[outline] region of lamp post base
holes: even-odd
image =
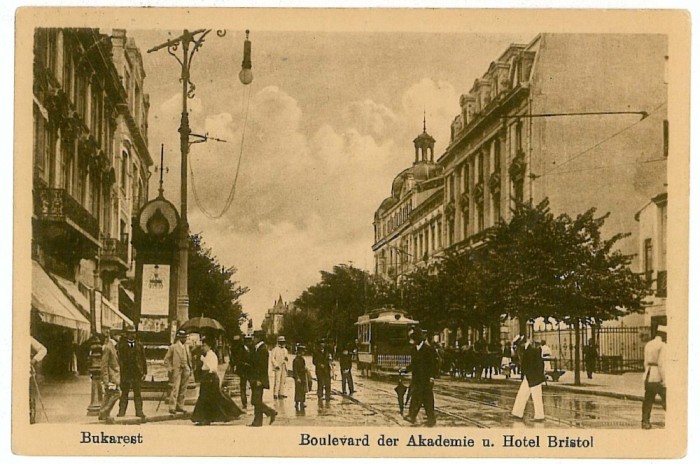
[[[91,402],[87,409],[87,416],[98,416],[101,408],[101,381],[98,374],[91,374]]]

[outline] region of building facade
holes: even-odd
[[[93,333],[133,323],[119,310],[120,282],[131,268],[129,236],[131,215],[147,198],[148,170],[152,163],[146,144],[148,97],[143,92],[144,75],[138,50],[122,29],[113,31],[110,36],[95,29],[75,29],[37,28],[34,37],[33,110],[33,184],[34,206],[32,218],[32,335],[47,346],[49,373],[61,374],[73,370],[81,343]]]
[[[411,195],[397,196],[392,184],[392,196],[384,201],[375,214],[375,273],[386,278],[394,278],[392,263],[399,262],[403,274],[424,261],[426,249],[429,256],[438,256],[446,250],[465,251],[482,245],[485,231],[499,220],[509,220],[514,200],[531,200],[536,204],[548,197],[553,214],[565,213],[574,216],[594,206],[600,215],[610,212],[603,231],[609,235],[620,232],[631,234],[618,244],[623,253],[637,255],[639,227],[634,221],[637,208],[662,189],[666,181],[666,163],[668,152],[667,90],[665,73],[668,60],[666,37],[661,35],[605,34],[540,34],[528,44],[512,44],[492,62],[486,71],[460,99],[460,112],[451,124],[451,136],[447,148],[435,162],[434,175],[427,184],[436,188],[434,197],[418,197],[419,187]],[[412,199],[406,222],[393,222],[403,197]],[[420,231],[416,242],[418,216],[434,218],[422,236],[426,248],[421,248]],[[501,328],[503,339],[515,330],[515,326]],[[402,247],[407,247],[411,259],[399,259],[407,255]],[[433,241],[432,224],[437,235]]]
[[[296,311],[297,309],[293,303],[287,303],[283,301],[281,295],[274,303],[272,307],[267,310],[265,317],[262,323],[262,329],[268,339],[273,339],[283,333],[284,327],[284,320],[287,315]]]
[[[400,279],[402,275],[410,272],[415,266],[427,263],[443,249],[443,186],[442,167],[435,162],[434,151],[435,139],[427,133],[424,120],[423,132],[414,139],[415,159],[412,165],[397,175],[392,184],[391,195],[384,200],[376,212],[374,221],[375,241],[373,248],[375,259],[375,274],[390,279]]]
[[[638,271],[643,274],[653,293],[646,299],[651,301],[644,314],[644,325],[652,328],[651,332],[655,334],[655,328],[659,325],[666,325],[667,321],[666,305],[667,289],[668,282],[666,258],[667,250],[667,206],[668,202],[667,193],[663,192],[653,198],[634,216],[639,224],[639,249],[640,263]]]

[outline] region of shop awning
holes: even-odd
[[[115,307],[103,294],[101,307],[102,313],[101,321],[102,326],[107,328],[121,330],[124,322],[127,325],[134,325],[132,321]],[[90,313],[90,303],[88,297],[84,295],[76,284],[58,276],[54,276],[59,285],[76,305],[85,312]],[[91,290],[85,287],[86,290]]]
[[[52,324],[74,329],[88,331],[90,330],[90,323],[76,306],[57,285],[37,262],[32,260],[32,287],[31,302],[32,308],[38,312],[42,321]]]
[[[102,300],[102,325],[114,329],[121,329],[123,325],[130,326],[134,325],[130,318],[129,318],[120,311],[107,299],[103,295]]]

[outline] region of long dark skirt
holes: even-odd
[[[230,398],[223,394],[220,388],[218,376],[214,373],[204,373],[201,379],[200,390],[199,396],[191,417],[191,421],[204,423],[213,422],[228,422],[235,419],[241,415],[242,411]]]

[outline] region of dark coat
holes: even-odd
[[[352,356],[350,353],[344,354],[341,353],[339,360],[340,368],[344,370],[347,370],[352,368]]]
[[[121,378],[124,381],[140,381],[147,373],[147,365],[144,347],[142,343],[137,340],[134,341],[134,346],[130,347],[127,339],[124,337],[118,342],[117,349],[120,364]]]
[[[249,348],[243,345],[237,353],[235,360],[237,373],[241,376],[248,377],[251,370],[252,354]]]
[[[417,346],[413,347],[411,354],[411,364],[406,369],[407,372],[412,372],[412,384],[417,385],[430,385],[430,379],[436,378],[438,374],[438,359],[434,348],[425,341],[419,351]]]
[[[332,360],[332,354],[328,348],[316,350],[313,355],[313,363],[316,369],[318,375],[319,370],[321,372],[330,374],[330,364]]]
[[[544,361],[542,357],[542,353],[540,348],[529,345],[524,352],[522,360],[522,370],[527,380],[530,387],[536,386],[545,382]]]
[[[249,374],[249,379],[252,381],[259,381],[264,389],[270,389],[268,368],[269,366],[269,352],[264,342],[257,350],[253,349],[254,350],[251,354],[251,366]]]

